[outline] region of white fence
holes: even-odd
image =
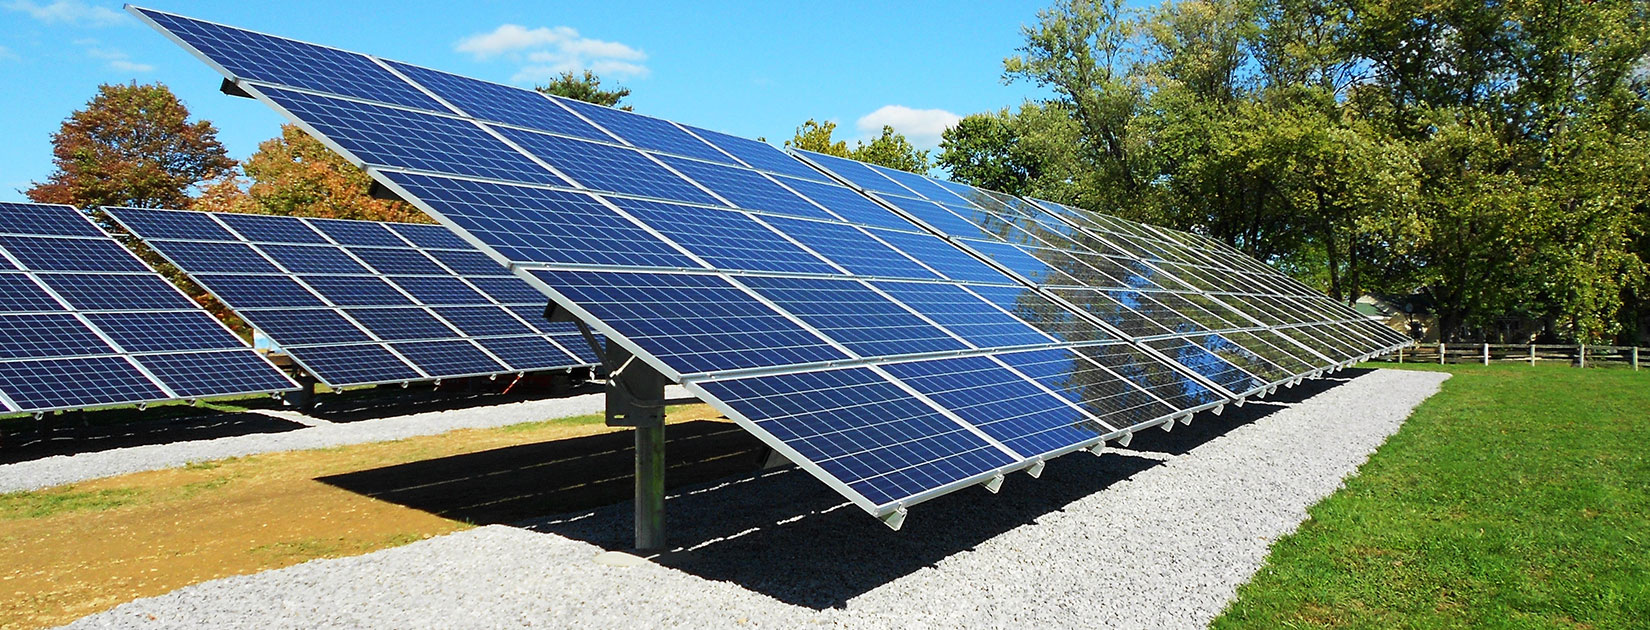
[[[1378,360],[1402,363],[1426,363],[1447,364],[1478,363],[1484,365],[1495,363],[1526,363],[1532,366],[1539,362],[1561,362],[1578,367],[1629,367],[1635,370],[1640,368],[1641,360],[1650,361],[1650,348],[1626,346],[1535,344],[1529,345],[1454,343],[1419,344],[1399,351]]]

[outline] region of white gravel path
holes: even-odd
[[[264,453],[324,448],[353,444],[388,441],[469,428],[487,428],[602,412],[605,404],[602,393],[462,408],[335,423],[293,411],[255,410],[248,413],[260,413],[303,424],[305,428],[279,433],[261,433],[115,449],[71,455],[58,455],[0,466],[0,493],[31,490],[128,473],[177,467],[191,463]],[[672,386],[666,396],[687,396],[686,390]]]
[[[1271,542],[1297,528],[1308,507],[1338,488],[1425,398],[1436,392],[1447,374],[1379,371],[1320,381],[1166,432],[1138,434],[1130,449],[1113,449],[1098,457],[1078,454],[1051,461],[1041,480],[1016,474],[995,497],[971,489],[914,507],[903,532],[891,532],[800,472],[778,471],[674,495],[669,503],[671,540],[690,549],[624,569],[593,561],[604,548],[622,548],[629,535],[629,506],[620,505],[516,527],[493,525],[367,555],[212,581],[128,604],[71,624],[74,628],[557,627],[604,628],[834,626],[860,628],[1041,627],[1056,628],[1198,628],[1206,625],[1260,566]]]

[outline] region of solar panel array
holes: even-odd
[[[545,321],[543,295],[442,226],[277,216],[110,207],[110,215],[277,344],[317,380],[334,387],[532,372],[594,365],[596,356],[572,324]]]
[[[1352,360],[1329,360],[1219,304],[1212,292],[1179,282],[1159,265],[1121,249],[1095,249],[1108,239],[1056,206],[1046,207],[914,176],[842,177],[878,195],[877,201],[762,142],[371,57],[136,8],[136,13],[410,201],[527,278],[565,309],[720,410],[861,507],[878,515],[1019,469],[1039,470],[1043,460],[1226,403],[1248,393]],[[1174,319],[1160,333],[1151,327],[1184,304],[1201,307],[1197,327]],[[1235,340],[1262,339],[1287,369]],[[1182,255],[1181,237],[1119,222],[1153,235]],[[1048,223],[1029,239],[1014,212]],[[1230,271],[1225,251],[1196,265]],[[1082,268],[1053,255],[1086,256],[1099,255]],[[1001,201],[1008,209],[982,206],[975,194]]]
[[[39,412],[173,400],[275,392],[293,390],[297,385],[176,288],[72,206],[0,202],[0,411]]]
[[[1122,335],[1193,372],[1234,397],[1266,390],[1318,371],[1408,342],[1403,336],[1218,241],[1040,200],[1024,200],[987,190],[832,156],[804,152],[804,158],[946,237],[952,243],[994,263],[1068,307],[1084,313]]]

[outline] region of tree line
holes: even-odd
[[[1055,97],[967,117],[945,134],[936,163],[958,181],[1198,232],[1223,240],[1347,301],[1368,293],[1417,296],[1435,312],[1443,338],[1497,338],[1498,322],[1539,320],[1544,337],[1589,342],[1643,343],[1650,335],[1650,236],[1650,5],[1640,0],[1433,0],[1183,0],[1144,10],[1129,9],[1118,0],[1060,0],[1023,29],[1024,44],[1003,66],[1003,80],[1046,87]]]

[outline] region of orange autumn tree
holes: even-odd
[[[73,205],[82,208],[106,205],[160,208],[186,208],[191,206],[190,190],[202,181],[217,178],[236,166],[217,137],[217,129],[207,121],[190,121],[187,107],[163,84],[103,84],[84,109],[73,111],[52,138],[55,170],[45,182],[37,182],[25,193],[32,201]]]
[[[283,124],[281,136],[263,142],[242,167],[251,185],[246,187],[242,178],[231,175],[210,184],[202,194],[197,208],[205,210],[329,218],[429,223],[430,219],[410,204],[370,197],[372,181],[369,176],[296,126]]]

